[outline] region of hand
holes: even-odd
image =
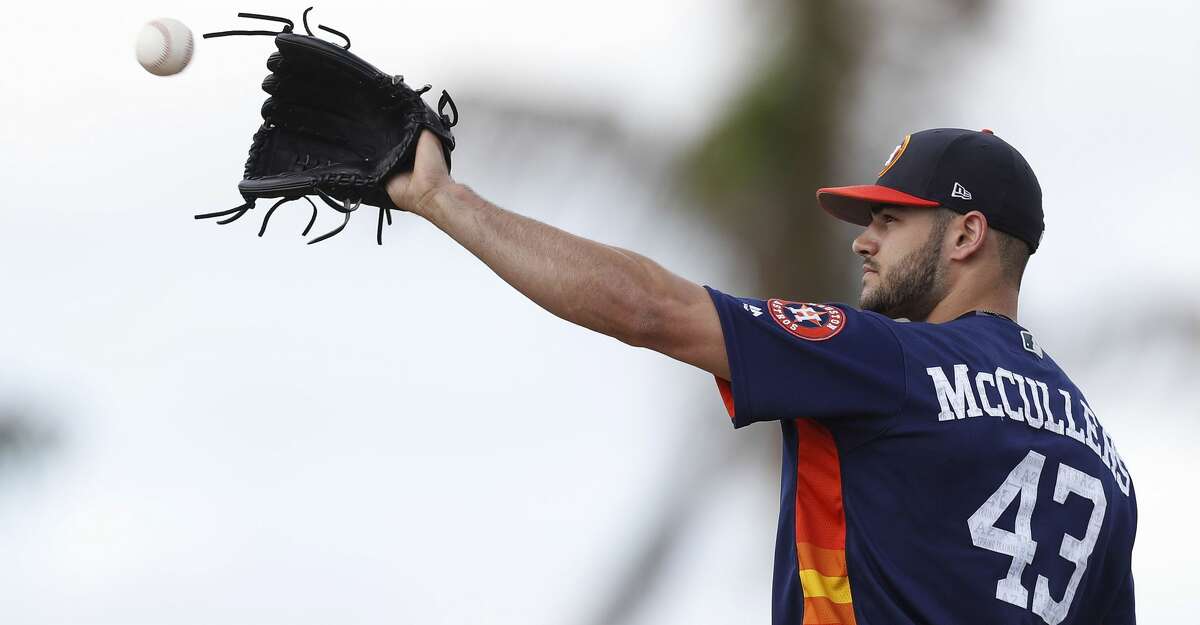
[[[449,174],[443,154],[440,140],[431,132],[425,129],[419,138],[412,172],[398,173],[386,182],[386,190],[392,202],[399,208],[425,217],[428,206],[438,190],[454,182]]]

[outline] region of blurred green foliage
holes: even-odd
[[[739,253],[751,255],[757,275],[757,285],[738,285],[744,294],[813,300],[845,300],[853,297],[848,248],[834,234],[838,225],[816,206],[814,190],[833,181],[833,152],[857,81],[862,39],[867,31],[857,2],[798,1],[774,3],[775,48],[760,66],[758,74],[728,112],[683,161],[683,186],[695,195],[694,199],[739,248]]]

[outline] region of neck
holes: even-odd
[[[969,312],[978,310],[1001,314],[1015,321],[1018,313],[1018,292],[1014,287],[993,287],[989,289],[976,289],[968,288],[952,290],[944,299],[937,304],[924,321],[932,323],[941,323],[952,320]]]

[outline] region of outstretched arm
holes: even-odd
[[[486,264],[504,280],[540,306],[559,317],[634,346],[646,347],[729,380],[730,375],[719,318],[707,292],[700,286],[671,273],[653,261],[634,252],[592,241],[497,207],[449,177],[438,140],[426,130],[420,138],[414,171],[393,177],[386,186],[391,199],[398,206],[430,221]]]

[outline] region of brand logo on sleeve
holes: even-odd
[[[796,337],[812,341],[822,341],[833,337],[845,327],[846,317],[842,310],[834,306],[822,304],[793,302],[776,299],[769,299],[768,304],[771,316],[780,326]]]

